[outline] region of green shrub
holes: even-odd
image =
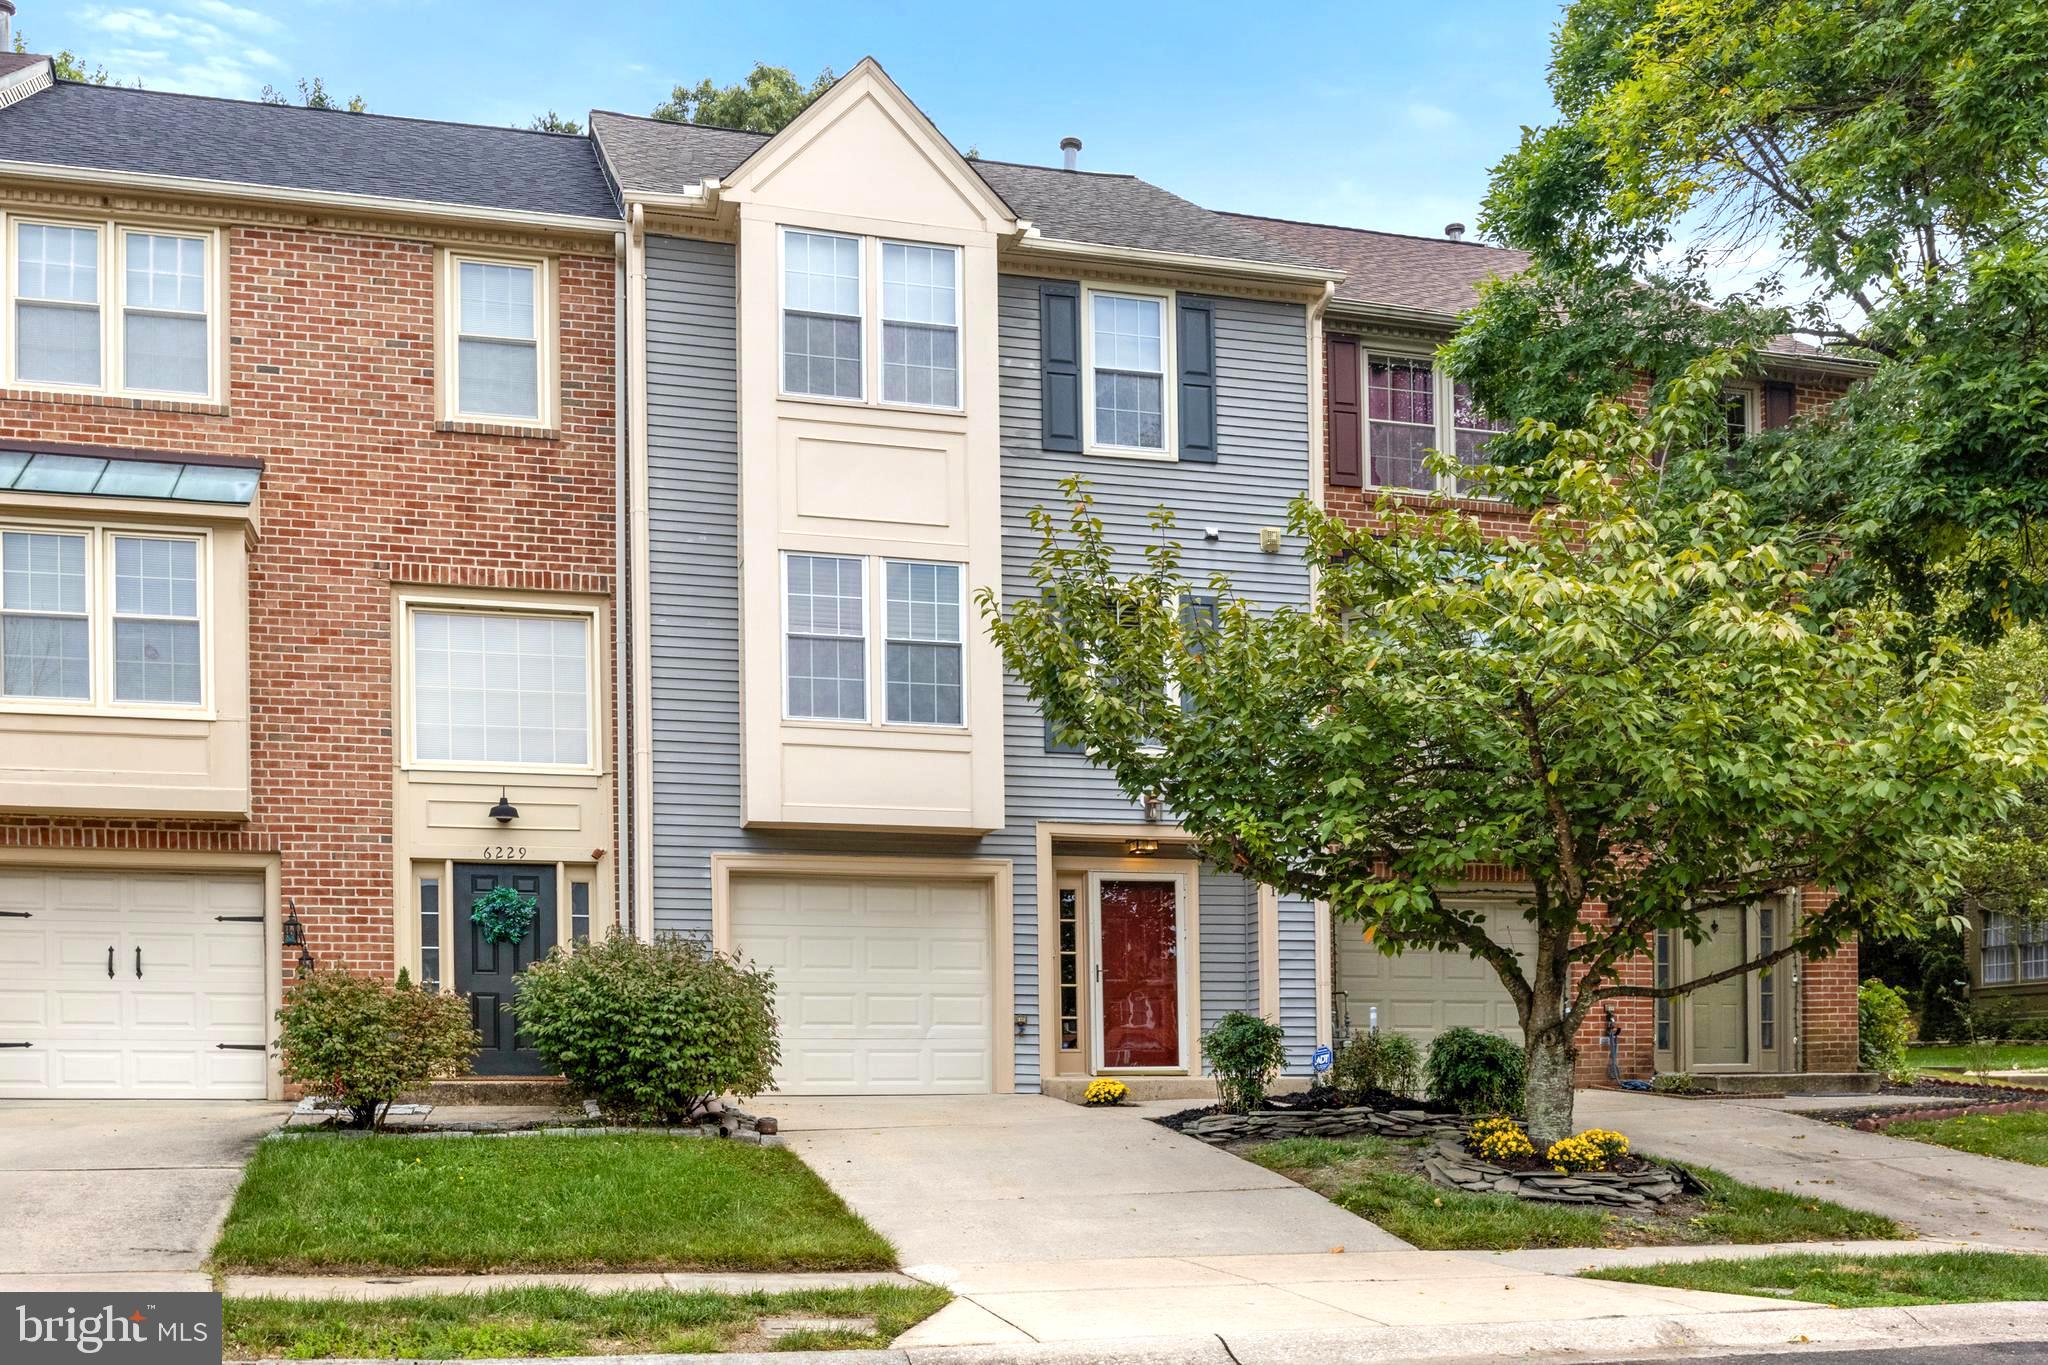
[[[718,954],[696,939],[670,936],[648,943],[620,933],[569,951],[559,947],[520,976],[511,1009],[522,1033],[549,1065],[559,1070],[577,1095],[594,1101],[608,1117],[686,1123],[706,1102],[721,1095],[752,1096],[772,1087],[779,1051],[770,972]]]
[[[1972,1010],[1969,1021],[1971,1034],[1974,1038],[1989,1041],[2011,1040],[2020,1022],[2019,1002],[2009,999],[1996,999]]]
[[[1858,994],[1859,1040],[1859,1060],[1863,1069],[1880,1072],[1893,1081],[1910,1079],[1914,1072],[1907,1059],[1907,1045],[1910,1029],[1909,1007],[1902,993],[1875,978],[1861,983]]]
[[[1692,1074],[1685,1072],[1670,1072],[1655,1074],[1650,1082],[1653,1093],[1687,1095],[1699,1093],[1701,1089],[1700,1083]]]
[[[350,1110],[353,1127],[373,1128],[391,1100],[434,1079],[463,1074],[480,1044],[467,999],[414,987],[403,974],[397,983],[334,969],[314,971],[295,985],[286,1004],[278,1011],[280,1067],[284,1079]]]
[[[2041,1042],[2048,1041],[2048,1017],[2035,1017],[2020,1020],[2014,1029],[2013,1040],[2024,1042]]]
[[[1285,1064],[1282,1027],[1240,1010],[1225,1014],[1201,1040],[1202,1055],[1217,1079],[1219,1107],[1227,1112],[1247,1112],[1259,1108],[1271,1082]]]
[[[1338,1055],[1333,1068],[1333,1082],[1337,1089],[1354,1094],[1378,1092],[1402,1096],[1412,1096],[1420,1085],[1421,1053],[1415,1041],[1406,1035],[1392,1032],[1366,1032],[1355,1037]]]
[[[1517,1113],[1521,1111],[1526,1063],[1524,1049],[1504,1038],[1461,1026],[1441,1032],[1430,1044],[1425,1068],[1428,1098],[1467,1113]]]
[[[1924,1041],[1955,1042],[1965,1040],[1969,1034],[1968,968],[1958,942],[1950,935],[1930,946],[1923,959],[1923,972],[1917,1000],[1920,1039]]]

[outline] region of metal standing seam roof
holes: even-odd
[[[262,470],[260,464],[154,452],[82,453],[81,448],[69,447],[62,450],[0,449],[0,492],[36,493],[161,499],[246,506],[254,500]]]
[[[463,124],[58,81],[52,87],[0,109],[0,161],[152,175],[307,191],[359,195],[477,208],[618,219],[620,211],[590,137]]]

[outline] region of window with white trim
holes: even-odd
[[[2048,980],[2048,923],[2037,922],[2020,924],[2018,934],[2018,976],[2020,980],[2030,982]]]
[[[540,262],[454,257],[454,339],[452,351],[452,415],[456,420],[544,424],[543,345],[547,310],[544,271]]]
[[[782,322],[783,392],[793,395],[859,399],[864,396],[862,335],[864,314],[864,282],[862,238],[784,228],[782,234]]]
[[[1425,466],[1427,453],[1444,445],[1437,428],[1436,373],[1433,363],[1426,358],[1366,353],[1367,449],[1371,481],[1374,486],[1428,490],[1438,487],[1438,477]]]
[[[15,230],[15,380],[24,383],[43,383],[82,388],[100,388],[102,381],[100,286],[100,233],[98,228],[23,222]]]
[[[785,555],[786,713],[790,718],[863,721],[867,718],[866,665],[865,559],[857,557],[793,554]]]
[[[1726,391],[1722,398],[1727,449],[1732,452],[1738,450],[1759,428],[1759,396],[1756,390],[1747,388]]]
[[[960,403],[958,301],[958,251],[949,247],[885,241],[881,243],[882,319],[882,397],[885,402],[955,409]]]
[[[958,726],[963,723],[962,632],[964,578],[959,564],[884,560],[886,720],[893,724]]]
[[[206,702],[203,538],[125,529],[0,527],[0,699],[10,703],[57,702],[105,708],[197,708]]]
[[[1986,985],[2012,984],[2015,979],[2015,967],[2012,931],[2013,925],[2008,916],[1997,912],[1987,912],[1984,917],[1980,945],[1980,982]]]
[[[421,605],[410,609],[409,683],[413,758],[423,763],[476,767],[589,768],[594,751],[591,665],[593,624],[590,613],[530,614]]]
[[[210,356],[205,239],[197,237],[128,229],[122,233],[123,274],[122,351],[126,389],[202,396],[210,391]]]
[[[1162,453],[1167,449],[1166,384],[1168,349],[1165,322],[1168,299],[1158,296],[1089,291],[1088,344],[1090,447]]]

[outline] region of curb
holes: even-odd
[[[1753,1312],[1551,1322],[1381,1328],[1358,1331],[1125,1339],[1004,1346],[969,1346],[802,1353],[752,1353],[576,1357],[577,1365],[815,1365],[1462,1365],[1466,1362],[1584,1360],[1596,1356],[1633,1360],[1681,1359],[1716,1350],[1781,1352],[1794,1357],[1809,1348],[1896,1346],[1909,1340],[1916,1349],[2048,1339],[2048,1301],[1846,1310],[1779,1308]],[[534,1365],[526,1358],[469,1362],[473,1365]],[[333,1359],[312,1365],[354,1365]]]

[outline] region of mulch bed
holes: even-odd
[[[1939,1119],[1986,1114],[2048,1110],[2048,1088],[1924,1079],[1905,1084],[1885,1084],[1878,1093],[1893,1102],[1877,1102],[1866,1108],[1802,1111],[1804,1116],[1865,1131],[1878,1131],[1900,1120]]]

